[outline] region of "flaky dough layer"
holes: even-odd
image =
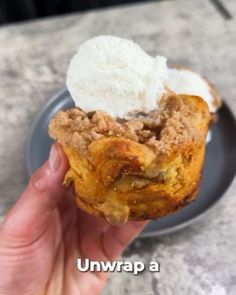
[[[128,120],[116,120],[101,111],[87,114],[77,108],[58,112],[49,124],[49,135],[62,145],[70,164],[70,168],[65,177],[65,185],[73,183],[75,188],[77,202],[80,207],[92,215],[103,216],[112,224],[120,224],[125,222],[129,219],[135,220],[154,219],[174,212],[195,199],[198,190],[204,158],[205,148],[205,139],[211,117],[207,105],[200,97],[185,95],[167,94],[162,100],[160,110],[148,113],[137,113],[135,118]]]

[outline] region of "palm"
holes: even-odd
[[[101,247],[101,238],[103,230],[106,230],[109,226],[105,221],[88,215],[77,208],[73,196],[65,196],[64,200],[52,214],[48,223],[47,227],[37,241],[37,245],[30,245],[29,250],[25,249],[28,254],[27,259],[24,259],[24,266],[25,272],[28,264],[28,271],[27,277],[31,276],[33,284],[34,294],[48,294],[46,295],[57,294],[98,294],[105,283],[106,279],[106,274],[97,274],[89,272],[83,273],[79,272],[76,268],[77,258],[84,257],[96,260],[102,260],[107,259]],[[32,257],[39,257],[34,263],[34,269],[32,269]]]
[[[91,216],[77,208],[74,196],[71,190],[67,191],[61,184],[68,168],[68,164],[60,147],[56,147],[61,159],[60,169],[52,171],[47,161],[32,177],[29,185],[15,205],[7,215],[0,229],[0,272],[1,276],[0,285],[0,294],[49,295],[79,294],[94,295],[99,293],[106,281],[107,276],[103,273],[79,272],[76,267],[77,258],[88,258],[92,260],[113,260],[118,256],[144,226],[146,222],[128,222],[125,226],[116,227],[109,225],[104,219]]]
[[[91,216],[77,208],[73,195],[67,195],[52,215],[49,222],[46,230],[42,235],[37,242],[37,246],[31,254],[32,257],[39,257],[34,266],[35,276],[32,280],[38,284],[35,294],[45,294],[49,295],[54,294],[99,294],[106,281],[107,276],[105,273],[79,272],[76,267],[77,258],[88,258],[92,260],[104,260],[113,259],[119,255],[119,254],[136,233],[137,229],[144,225],[141,223],[130,223],[121,227],[114,227],[109,225],[105,220]],[[32,277],[31,260],[29,255],[29,269]],[[27,266],[26,261],[24,261],[24,268]],[[41,289],[44,285],[44,290]]]

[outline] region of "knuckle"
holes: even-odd
[[[31,176],[29,184],[29,188],[34,191],[40,191],[45,190],[46,186],[47,186],[45,177],[40,173],[35,173]]]

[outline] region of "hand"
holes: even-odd
[[[49,159],[31,178],[28,186],[14,206],[7,215],[0,227],[0,295],[7,295],[15,294],[24,295],[82,295],[99,294],[107,279],[107,274],[90,272],[82,273],[76,269],[77,258],[81,257],[93,260],[115,260],[146,224],[145,222],[131,222],[119,227],[110,226],[104,219],[91,216],[77,208],[72,190],[68,190],[62,185],[65,174],[68,168],[68,164],[61,147],[55,143],[51,150]]]

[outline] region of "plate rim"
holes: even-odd
[[[66,94],[69,91],[65,88],[62,89],[54,93],[39,110],[36,114],[32,122],[32,124],[28,135],[26,139],[25,150],[24,156],[25,168],[27,174],[27,178],[28,178],[33,174],[32,167],[31,168],[29,153],[30,155],[30,149],[31,143],[35,128],[37,126],[38,122],[42,115],[49,106],[56,100],[61,96]]]
[[[181,230],[192,225],[193,224],[198,222],[223,198],[230,187],[234,179],[236,174],[236,170],[231,177],[221,190],[218,197],[212,202],[210,206],[208,206],[200,213],[196,216],[186,221],[180,223],[169,228],[155,231],[147,232],[141,232],[137,237],[143,239],[145,238],[158,237],[176,232]],[[33,135],[36,127],[42,115],[52,103],[60,97],[65,96],[68,92],[67,88],[64,88],[54,93],[37,113],[33,120],[33,122],[26,140],[24,158],[26,174],[28,179],[32,175],[33,171],[32,169],[29,154],[30,156],[30,148]],[[231,110],[227,103],[224,100],[222,106],[224,106],[230,114],[234,122],[236,128],[236,119],[234,114]],[[155,221],[156,220],[150,220],[150,222]]]

